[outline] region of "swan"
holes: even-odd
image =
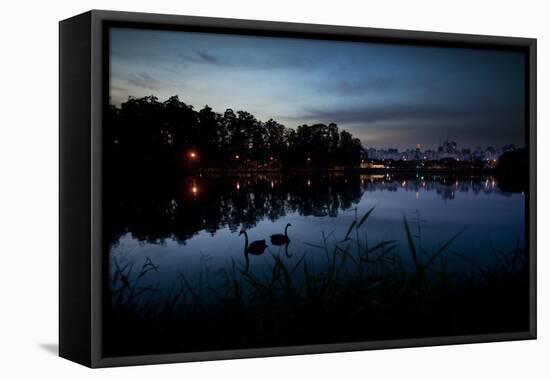
[[[274,245],[281,246],[289,243],[291,241],[290,240],[287,233],[288,227],[292,226],[289,222],[285,227],[285,229],[284,234],[275,234],[271,235],[271,243]]]
[[[248,254],[256,255],[262,255],[267,247],[267,245],[264,239],[254,241],[249,244],[249,241],[247,233],[244,229],[239,234],[239,236],[244,234],[245,238],[244,255],[245,255],[246,263],[245,273],[248,272],[249,264],[249,259]]]
[[[285,233],[283,234],[275,234],[271,235],[271,243],[274,245],[280,246],[284,245],[285,247],[285,254],[288,258],[292,256],[288,253],[288,246],[290,242],[290,238],[289,238],[287,233],[288,227],[292,226],[289,222],[285,227]]]

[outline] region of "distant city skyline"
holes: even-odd
[[[423,148],[419,143],[413,148],[400,149],[396,148],[380,148],[366,147],[365,150],[369,159],[374,160],[437,160],[449,158],[460,160],[482,160],[487,161],[497,159],[505,153],[518,149],[514,144],[510,144],[499,146],[477,146],[473,148],[462,146],[451,140],[447,140],[435,148]]]
[[[162,102],[173,95],[198,109],[208,105],[221,114],[228,108],[248,111],[264,122],[271,118],[291,128],[306,124],[334,122],[360,139],[365,148],[388,148],[409,149],[420,143],[423,149],[435,149],[448,138],[467,148],[513,145],[524,148],[525,118],[525,58],[522,52],[332,41],[113,28],[111,32],[110,57],[110,96],[112,104],[119,105],[130,97],[156,95]]]

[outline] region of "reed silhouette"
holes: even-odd
[[[150,275],[162,274],[148,258],[140,270],[129,264],[119,264],[114,259],[110,279],[109,301],[105,308],[106,313],[104,335],[107,355],[112,356],[209,350],[327,343],[526,331],[529,325],[529,288],[527,256],[521,245],[506,251],[496,251],[494,264],[487,266],[471,260],[471,271],[459,275],[447,270],[449,250],[457,239],[463,237],[462,229],[444,238],[439,249],[427,251],[416,241],[406,218],[402,221],[407,240],[404,245],[388,239],[369,244],[360,237],[367,226],[372,209],[361,217],[356,216],[345,235],[340,235],[334,249],[328,248],[325,234],[318,243],[304,246],[303,256],[295,262],[285,261],[273,253],[268,261],[271,271],[266,274],[239,271],[235,264],[228,266],[222,275],[228,280],[215,287],[209,282],[193,282],[181,275],[181,283],[165,294],[157,293],[155,287],[144,280]],[[263,253],[267,247],[263,239],[248,244],[248,236],[244,230],[245,240],[245,253]],[[327,256],[327,265],[314,265],[304,256],[310,248]],[[469,250],[462,250],[461,256],[467,258]],[[409,253],[409,262],[401,253]]]

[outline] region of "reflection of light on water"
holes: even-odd
[[[271,188],[274,188],[274,183],[275,182],[271,181]]]
[[[155,205],[161,203],[174,210],[159,212],[167,222],[158,222],[159,229],[144,243],[132,238],[131,234],[120,239],[121,243],[111,245],[114,252],[129,252],[128,258],[140,267],[145,256],[151,256],[158,251],[159,264],[170,269],[161,268],[162,274],[151,273],[146,276],[154,286],[157,278],[167,290],[180,282],[179,271],[183,265],[187,279],[194,280],[201,273],[201,251],[213,257],[207,268],[213,272],[226,267],[233,258],[240,267],[245,266],[242,251],[244,240],[227,225],[239,228],[245,221],[256,222],[249,232],[250,239],[265,239],[269,244],[269,234],[284,232],[284,226],[290,221],[294,227],[288,229],[292,239],[289,250],[300,258],[305,251],[301,241],[316,243],[322,242],[322,232],[335,231],[334,236],[328,237],[329,248],[334,248],[332,243],[343,237],[352,220],[347,210],[357,205],[359,218],[375,204],[379,204],[373,215],[385,221],[368,223],[369,243],[375,243],[393,238],[406,247],[402,216],[416,210],[420,210],[426,223],[423,227],[423,242],[435,248],[452,237],[463,224],[480,224],[480,230],[470,228],[467,237],[458,237],[449,254],[450,264],[462,260],[451,255],[476,246],[476,256],[483,264],[492,262],[494,253],[484,239],[493,237],[498,249],[515,248],[518,236],[508,230],[522,230],[525,192],[521,192],[521,196],[509,195],[503,189],[489,196],[493,178],[487,181],[488,190],[484,190],[487,177],[477,176],[475,180],[460,180],[455,193],[456,177],[447,177],[450,186],[441,185],[441,177],[424,176],[422,180],[395,176],[395,180],[384,182],[385,175],[375,179],[371,175],[360,178],[367,186],[365,191],[353,190],[340,185],[345,179],[339,176],[320,179],[317,175],[306,177],[306,191],[303,191],[303,176],[294,177],[290,180],[279,175],[264,175],[261,180],[250,179],[251,186],[246,186],[246,176],[211,178],[205,173],[202,180],[188,179],[177,199],[151,198]],[[279,252],[278,247],[270,245],[263,256],[251,258],[251,269],[258,269],[258,275],[270,274],[264,270],[264,260],[271,257],[270,252]],[[185,213],[185,205],[203,201],[215,203],[230,198],[215,210],[202,205],[190,214]],[[325,254],[309,253],[307,258],[315,259],[313,263],[324,269]],[[139,225],[130,220],[123,230],[140,231]],[[184,226],[177,221],[184,214],[195,220]],[[177,227],[184,227],[178,237],[187,243],[178,243],[173,236]],[[160,235],[166,238],[166,243],[162,244],[153,241]],[[354,177],[349,180],[355,190],[359,181]],[[278,185],[278,190],[269,192],[271,183]],[[406,248],[398,248],[396,253],[404,253],[408,259]],[[210,277],[220,276],[220,288],[226,283],[219,274]],[[249,190],[258,194],[254,203]],[[404,180],[408,189],[398,190]],[[484,225],[491,230],[490,236],[486,236]],[[316,188],[312,188],[312,176],[316,181]],[[243,178],[245,187],[241,187],[239,178]],[[181,209],[177,208],[176,200],[181,202]],[[324,209],[335,209],[332,214]],[[420,203],[420,190],[424,199]],[[213,285],[219,284],[214,277]],[[465,269],[469,274],[470,264]]]

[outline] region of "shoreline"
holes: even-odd
[[[431,174],[464,174],[469,173],[482,174],[513,173],[493,168],[418,168],[348,168],[344,169],[318,168],[299,168],[277,169],[229,169],[216,168],[212,169],[202,169],[190,172],[196,174],[220,173],[235,174],[262,173],[276,174],[291,173],[331,173],[354,174],[376,174],[407,173],[412,174],[416,173]]]

